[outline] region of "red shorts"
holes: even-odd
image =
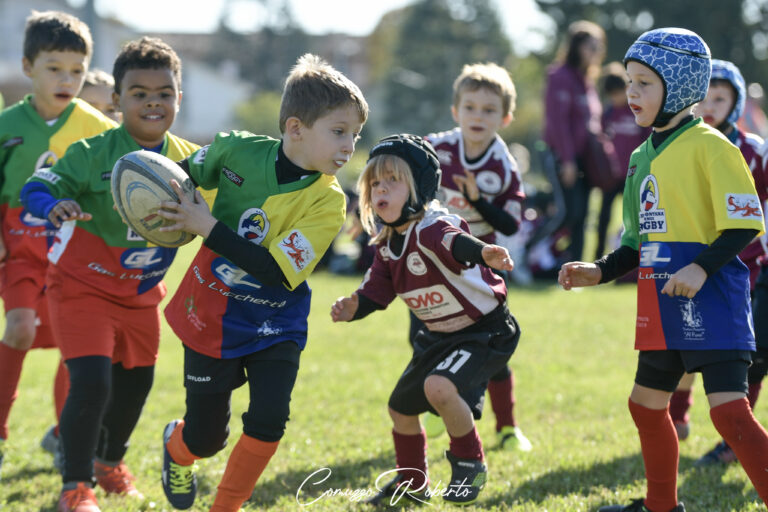
[[[66,285],[52,285],[47,293],[49,301],[51,325],[58,345],[65,360],[88,356],[103,356],[111,358],[113,363],[121,363],[125,369],[154,365],[157,358],[160,336],[160,311],[157,306],[134,308],[124,306],[93,294],[83,293],[88,288],[72,280],[66,280]]]
[[[0,281],[2,285],[0,296],[3,300],[5,312],[19,308],[35,309],[37,318],[35,339],[31,348],[53,348],[57,346],[51,333],[48,312],[47,301],[45,296],[46,266],[41,266],[34,262],[23,260],[12,260],[6,262],[0,269]]]

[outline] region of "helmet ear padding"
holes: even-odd
[[[731,111],[725,121],[728,124],[735,124],[744,112],[746,97],[746,86],[745,81],[740,71],[736,65],[731,62],[717,59],[712,59],[712,69],[711,80],[726,80],[732,85],[736,94],[734,105]]]
[[[404,160],[409,166],[413,176],[416,193],[418,197],[414,199],[417,204],[405,205],[414,209],[413,214],[435,198],[441,180],[441,170],[436,152],[428,141],[416,135],[408,134],[397,134],[388,136],[380,140],[370,151],[369,159],[381,154],[389,154],[397,156]]]
[[[710,50],[701,37],[689,30],[678,28],[661,28],[643,33],[629,48],[624,58],[624,64],[631,60],[639,62],[650,68],[661,78],[665,93],[662,105],[653,126],[665,126],[673,116],[688,107],[703,100],[706,96],[712,71]]]

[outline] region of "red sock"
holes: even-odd
[[[670,402],[669,411],[672,419],[674,423],[688,423],[690,418],[688,414],[689,409],[693,403],[692,389],[686,390],[677,390],[673,392]]]
[[[182,419],[177,425],[172,433],[166,446],[172,459],[177,464],[184,466],[188,466],[194,463],[194,461],[201,458],[191,452],[183,440],[183,428],[185,423]]]
[[[459,437],[450,436],[450,444],[449,451],[455,456],[463,459],[484,460],[484,455],[481,441],[478,434],[475,426],[473,426],[472,430],[463,436]]]
[[[749,402],[750,407],[753,411],[760,393],[762,385],[762,381],[760,381],[755,383],[749,384],[747,397]]]
[[[18,395],[17,391],[23,364],[27,351],[15,349],[0,341],[0,439],[7,439],[9,434],[8,427],[8,419],[12,405]]]
[[[710,416],[715,427],[734,452],[763,502],[768,504],[768,433],[754,417],[749,406],[748,400],[745,398],[725,403],[710,409]]]
[[[58,421],[60,420],[61,414],[68,394],[70,383],[68,370],[62,358],[60,360],[54,382],[54,400],[57,420],[57,424],[54,430],[54,434],[58,437],[59,433]]]
[[[655,511],[668,511],[674,509],[677,505],[677,492],[676,485],[678,465],[678,441],[675,429],[668,408],[659,410],[650,409],[629,400],[629,409],[638,430],[644,462],[647,485],[647,494],[644,505],[649,509]]]
[[[265,442],[249,436],[242,434],[229,457],[227,465],[210,512],[237,512],[242,504],[250,497],[257,481],[278,447],[279,441],[273,442]]]
[[[425,431],[423,430],[418,434],[411,435],[405,434],[401,434],[393,430],[392,432],[393,436],[397,468],[410,468],[399,472],[401,479],[405,481],[412,480],[410,489],[415,490],[419,490],[426,487],[428,481],[427,472],[427,443]]]
[[[511,367],[509,378],[498,381],[490,380],[488,384],[488,390],[492,408],[496,417],[496,431],[498,432],[505,426],[515,426],[514,409],[515,400],[514,395],[514,378]]]

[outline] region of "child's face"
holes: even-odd
[[[629,85],[627,89],[627,99],[636,121],[639,126],[648,127],[652,125],[661,109],[664,92],[663,84],[659,76],[650,68],[636,61],[628,61],[627,66],[627,72],[629,80]]]
[[[110,118],[119,123],[121,120],[121,115],[113,101],[113,88],[106,85],[95,85],[85,86],[80,93],[80,98],[84,100]]]
[[[88,66],[88,59],[85,54],[73,51],[40,51],[33,63],[24,57],[22,61],[24,74],[32,79],[33,97],[33,103],[38,113],[46,120],[55,119],[69,104],[74,97],[79,93],[84,81]]]
[[[316,170],[328,175],[335,175],[341,167],[347,163],[351,157],[363,126],[357,109],[353,105],[336,108],[324,116],[317,119],[312,127],[308,127],[295,117],[291,118],[287,121],[286,136],[290,137],[295,149],[289,156],[294,164],[308,170]]]
[[[734,106],[735,100],[735,96],[733,88],[726,84],[717,83],[719,84],[710,84],[705,99],[696,106],[694,110],[696,115],[700,115],[707,124],[714,127],[718,127],[726,120]]]
[[[498,131],[510,123],[512,115],[504,112],[502,106],[502,98],[492,91],[482,87],[473,91],[465,91],[461,93],[458,104],[451,107],[454,120],[459,124],[466,149],[475,149],[484,150],[488,147]]]
[[[123,115],[123,124],[126,130],[138,144],[144,147],[155,147],[163,142],[166,133],[173,123],[181,101],[181,94],[173,72],[167,68],[158,69],[131,69],[126,72],[122,81],[120,94],[113,94],[113,101],[118,104]]]
[[[370,184],[370,194],[373,212],[386,222],[393,222],[399,219],[403,209],[410,196],[410,192],[409,187],[405,181],[397,179],[396,175],[392,171],[387,171],[380,176],[372,178]]]

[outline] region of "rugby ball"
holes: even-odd
[[[158,215],[160,203],[164,201],[180,201],[170,184],[171,179],[177,180],[186,196],[193,201],[195,197],[195,187],[188,175],[173,161],[155,152],[140,150],[126,154],[115,163],[111,175],[111,191],[117,210],[127,225],[137,234],[151,243],[165,247],[178,247],[190,242],[196,235],[183,231],[159,232],[158,228],[174,223]]]

